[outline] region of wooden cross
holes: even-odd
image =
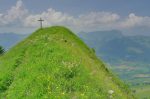
[[[38,21],[40,22],[40,24],[41,30],[43,28],[42,23],[44,21],[41,17]]]

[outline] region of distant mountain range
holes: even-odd
[[[115,64],[117,60],[121,60],[119,59],[126,61],[150,63],[150,37],[142,36],[125,36],[119,31],[114,30],[110,31],[102,31],[86,33],[79,33],[79,35],[88,45],[96,50],[98,56],[102,57],[107,62]]]
[[[110,68],[114,71],[123,79],[128,82],[132,83],[132,85],[146,84],[150,82],[150,37],[148,36],[126,36],[121,33],[121,31],[113,30],[109,31],[101,31],[86,33],[83,32],[78,34],[84,41],[86,44],[95,49],[97,56],[99,56],[101,58],[108,64],[108,68]]]
[[[27,37],[27,35],[23,35],[12,33],[0,33],[0,45],[2,46],[7,50],[13,46],[17,43],[22,40],[26,37]]]

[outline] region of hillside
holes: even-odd
[[[135,94],[140,98],[138,99],[142,99],[147,97],[149,99],[150,95],[149,93],[150,91],[150,55],[149,57],[150,51],[150,36],[140,36],[142,35],[134,36],[128,36],[124,35],[119,31],[111,30],[113,31],[100,31],[85,33],[80,33],[78,34],[83,40],[89,46],[95,49],[96,53],[96,55],[102,59],[105,63],[109,64],[108,67],[109,68],[114,71],[117,75],[119,75],[121,79],[130,84],[130,88],[132,88],[132,90],[136,90]],[[146,87],[146,91],[145,89]]]
[[[106,68],[102,61],[97,58],[93,50],[89,49],[82,41],[69,30],[63,27],[56,26],[48,28],[39,29],[26,39],[18,44],[10,50],[4,55],[0,57],[0,99],[24,99],[22,98],[30,99],[36,99],[40,98],[41,99],[48,98],[54,99],[52,98],[59,99],[71,99],[69,98],[76,99],[108,99],[112,97],[115,99],[132,99],[133,97],[128,89],[126,85],[123,84],[120,80],[113,76],[111,72]]]
[[[105,62],[111,65],[110,67],[116,71],[121,77],[122,78],[127,81],[131,80],[133,85],[140,83],[149,82],[150,74],[150,68],[149,70],[150,62],[150,55],[149,57],[150,51],[150,37],[142,36],[129,36],[121,35],[121,31],[120,33],[117,31],[112,31],[106,32],[101,31],[97,32],[87,33],[82,33],[78,35],[84,40],[87,45],[95,49],[97,56],[102,58]],[[144,77],[137,77],[137,75],[141,75],[142,74],[146,76]],[[121,72],[124,71],[126,72]],[[140,80],[141,78],[141,82]]]

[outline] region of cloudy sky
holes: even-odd
[[[53,25],[64,25],[72,29],[73,31],[78,32],[83,31],[88,32],[93,31],[114,30],[118,30],[122,31],[125,35],[150,35],[150,14],[149,10],[150,8],[149,3],[150,5],[150,0],[0,0],[0,33],[5,33],[9,32],[20,33],[20,34],[25,33],[30,33],[39,27],[39,23],[37,20],[41,17],[45,20],[43,24],[44,24],[45,27]]]

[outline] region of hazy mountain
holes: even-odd
[[[13,46],[17,43],[22,40],[26,37],[28,36],[26,35],[24,35],[12,33],[0,33],[0,45],[2,46],[7,50]]]
[[[121,59],[122,60],[135,62],[138,61],[142,62],[146,62],[150,63],[150,37],[142,36],[125,36],[119,31],[114,30],[110,31],[103,31],[87,33],[79,33],[79,36],[91,47],[95,49],[98,56],[102,57],[105,61],[113,63],[117,62],[116,61]]]
[[[81,33],[77,34],[86,42],[86,44],[95,49],[97,55],[107,63],[109,68],[110,68],[114,71],[125,81],[132,83],[132,85],[150,85],[149,81],[150,83],[150,37],[148,36],[125,36],[120,32],[122,31],[111,30],[113,31],[101,31],[86,33]]]
[[[114,30],[110,30],[112,31],[100,31],[92,32],[88,33],[84,32],[79,33],[78,36],[82,38],[86,43],[92,47],[97,48],[95,49],[99,48],[97,46],[101,47],[103,44],[113,39],[117,38],[121,38],[123,36],[120,31]]]

